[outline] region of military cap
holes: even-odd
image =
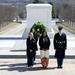
[[[60,26],[59,25],[58,30],[62,30],[63,28],[64,27]]]

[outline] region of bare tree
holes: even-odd
[[[16,15],[16,11],[15,7],[14,7],[7,5],[0,5],[0,11],[1,9],[0,14],[0,27],[1,29],[4,25],[5,27],[5,22],[6,24],[6,25],[10,22],[11,22],[15,19]]]

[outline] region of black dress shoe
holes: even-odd
[[[61,69],[64,67],[60,66]]]
[[[59,66],[56,68],[61,69],[62,69],[62,66]]]
[[[61,68],[59,67],[58,65],[57,69]]]

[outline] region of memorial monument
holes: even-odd
[[[26,34],[23,34],[26,36],[30,29],[33,25],[34,23],[39,22],[43,23],[47,28],[49,30],[51,28],[52,14],[52,6],[49,4],[28,4],[27,6],[26,4],[27,16],[27,25]]]
[[[52,16],[52,6],[49,4],[29,4],[26,6],[27,12],[27,28],[29,28],[30,29],[33,25],[35,22],[40,22],[44,24],[47,28],[50,28]]]

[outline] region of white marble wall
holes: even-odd
[[[50,28],[52,16],[52,6],[49,4],[29,4],[26,6],[27,10],[27,28],[30,29],[33,25],[34,23],[40,21],[38,22],[42,22],[47,28]]]

